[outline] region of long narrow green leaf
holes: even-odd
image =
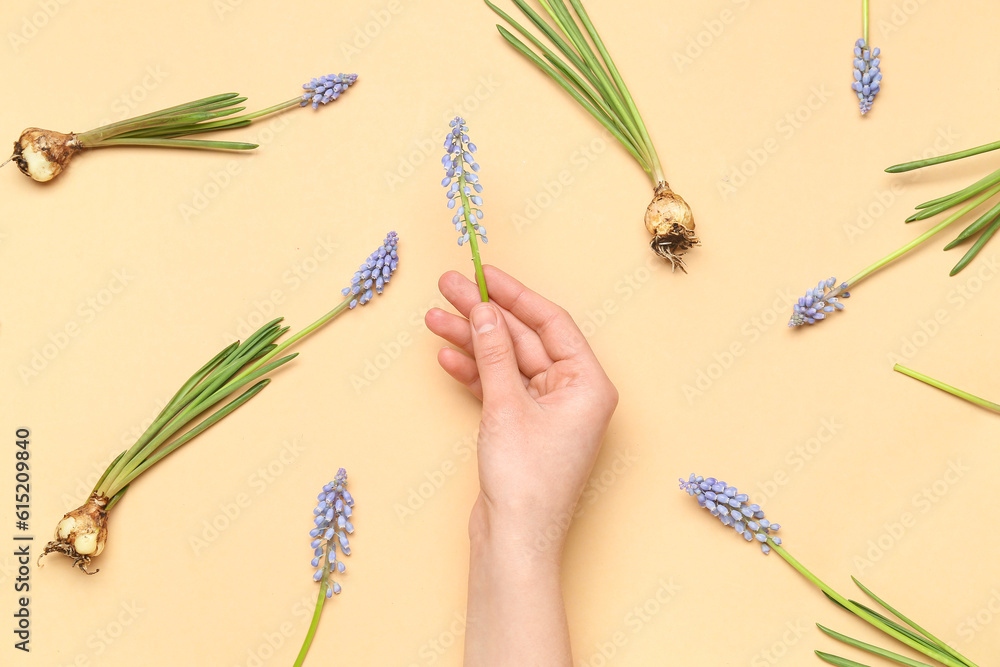
[[[971,667],[976,667],[971,662],[957,651],[887,603],[862,584],[857,578],[852,576],[852,579],[858,587],[879,604],[936,645],[941,650],[945,652],[954,658],[963,662]]]
[[[571,34],[571,38],[577,46],[580,54],[596,77],[599,84],[598,88],[608,103],[615,108],[621,119],[629,128],[631,133],[639,139],[639,152],[646,156],[646,163],[652,166],[653,162],[641,138],[641,134],[622,94],[616,87],[608,73],[601,64],[596,54],[562,0],[550,0],[552,6],[561,13]]]
[[[636,151],[642,155],[646,164],[652,164],[638,132],[625,111],[623,104],[604,72],[595,70],[593,66],[597,62],[579,31],[573,32],[553,15],[559,27],[570,40],[577,44],[576,48],[570,46],[524,0],[512,0],[531,21],[540,29],[589,81],[594,91],[603,101],[606,112],[613,118],[622,130],[630,139]],[[522,29],[523,34],[531,36]],[[509,21],[515,24],[508,16]],[[586,57],[589,52],[591,57]]]
[[[230,381],[234,377],[264,348],[269,345],[287,331],[289,327],[281,327],[277,324],[280,318],[261,328],[239,347],[235,354],[205,379],[204,383],[191,393],[188,404],[196,403],[206,398]]]
[[[643,158],[617,128],[612,121],[591,104],[561,75],[522,43],[512,34],[502,26],[496,25],[502,36],[519,51],[528,58],[560,85],[582,106],[614,135],[648,173],[651,169]]]
[[[229,357],[239,346],[239,342],[234,342],[218,353],[190,377],[181,387],[158,415],[157,418],[161,417],[170,411],[171,408],[183,401],[185,395],[198,384]]]
[[[917,209],[922,209],[939,204],[945,201],[962,196],[965,193],[986,182],[994,176],[997,172],[994,172],[983,177],[974,183],[950,194],[920,204],[915,207]]]
[[[609,119],[615,123],[622,132],[630,141],[634,149],[639,153],[643,152],[640,142],[625,126],[617,115],[608,107],[600,93],[585,82],[578,73],[536,37],[512,18],[489,1],[485,0],[486,4],[515,28],[537,48],[541,51],[548,61],[573,83],[580,92],[587,97],[588,101],[603,112]],[[531,12],[537,19],[536,25],[540,24],[549,27],[537,15]],[[560,39],[553,31],[549,38],[555,40]],[[523,11],[527,12],[531,11],[529,7],[523,7]],[[563,51],[564,54],[576,54],[572,51]]]
[[[889,173],[899,173],[908,171],[959,159],[995,150],[1000,148],[1000,142],[994,142],[977,147],[960,151],[937,157],[918,160],[891,166],[884,170]]]
[[[279,317],[264,325],[248,338],[244,344],[233,343],[216,355],[187,381],[163,410],[119,461],[111,465],[105,474],[105,479],[97,485],[96,489],[106,494],[111,486],[126,470],[130,470],[141,464],[143,459],[154,451],[158,445],[150,444],[163,433],[182,411],[206,392],[210,393],[234,376],[246,364],[246,350],[260,347],[260,341],[270,336],[270,340],[276,338],[280,329],[277,324],[283,319]]]
[[[988,189],[994,185],[1000,182],[1000,169],[985,178],[968,187],[957,193],[947,200],[920,210],[908,217],[905,222],[910,222],[927,218],[932,217],[969,199]]]
[[[102,142],[99,147],[118,146],[135,146],[206,149],[211,150],[252,150],[258,148],[258,144],[234,142],[151,138],[149,139],[134,138],[130,139],[110,139]]]
[[[238,93],[225,93],[204,98],[183,104],[163,109],[150,113],[120,121],[99,127],[81,134],[86,135],[92,135],[96,136],[136,122],[143,121],[161,116],[207,105],[216,104],[222,102],[231,103],[234,98],[238,97]]]
[[[119,462],[126,453],[126,450],[120,453],[106,469],[94,487],[95,491],[99,488],[115,465]]]
[[[608,70],[611,75],[622,98],[628,108],[628,112],[636,124],[647,149],[647,153],[651,158],[654,169],[660,172],[660,164],[654,147],[634,101],[625,83],[597,31],[590,19],[580,0],[569,0],[598,50]]]
[[[233,343],[218,353],[190,377],[174,395],[168,403],[132,446],[110,464],[94,488],[95,492],[100,491],[104,483],[109,477],[113,479],[155,435],[163,425],[168,422],[185,403],[184,398],[190,391],[237,349],[238,343]]]
[[[1000,215],[1000,202],[972,223],[952,241],[943,249],[948,250],[958,245],[988,226]]]
[[[133,462],[126,466],[110,484],[110,489],[120,488],[127,480],[135,478],[134,471],[145,464],[148,459],[156,453],[157,449],[183,428],[191,421],[244,386],[255,381],[265,374],[294,359],[298,353],[294,353],[269,364],[246,376],[230,382],[217,390],[210,395],[191,404],[181,412],[168,424],[164,426],[133,460]]]
[[[885,649],[852,638],[832,630],[818,623],[817,626],[823,632],[837,640],[868,652],[909,667],[934,667],[927,663],[915,660]]]
[[[154,137],[177,138],[203,133],[242,128],[252,124],[252,120],[235,118],[207,123],[193,124],[181,126],[169,126],[131,132],[125,135],[119,135],[123,138],[150,138]]]
[[[222,419],[252,398],[270,383],[270,379],[263,379],[237,398],[218,410],[168,445],[162,448],[147,459],[123,480],[126,486],[130,483],[147,469]]]
[[[233,107],[214,111],[187,113],[172,117],[157,118],[129,127],[126,131],[116,132],[114,136],[99,142],[89,144],[90,147],[98,147],[105,141],[111,139],[130,138],[144,132],[154,131],[165,132],[179,136],[183,134],[180,130],[187,127],[205,124],[245,110],[247,107]]]
[[[113,506],[117,504],[125,494],[129,487],[129,485],[126,485],[111,497],[107,505],[106,504],[105,510],[109,512]]]
[[[816,650],[816,655],[826,662],[837,666],[838,667],[871,667],[865,664]]]
[[[935,654],[940,654],[940,649],[921,635],[889,618],[877,611],[857,601],[851,600],[849,602],[880,621],[895,631],[905,636],[920,646],[913,646],[927,655],[927,650]],[[852,614],[858,616],[856,611],[839,603],[839,602],[827,596],[841,607]]]

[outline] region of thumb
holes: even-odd
[[[493,303],[485,302],[473,306],[470,315],[474,352],[481,382],[484,404],[505,399],[524,392],[524,386],[517,363],[512,340],[503,315]]]

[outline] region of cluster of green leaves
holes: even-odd
[[[925,202],[917,206],[917,211],[905,221],[910,222],[930,218],[975,198],[977,206],[1000,192],[1000,168],[972,184],[951,194]],[[954,276],[961,271],[973,260],[992,237],[1000,228],[1000,202],[998,202],[974,221],[951,242],[944,249],[952,249],[979,234],[978,238],[951,271],[950,275]],[[964,158],[1000,148],[1000,142],[992,143],[934,158],[919,160],[891,166],[885,170],[890,173],[900,173]]]
[[[131,145],[210,149],[215,150],[251,150],[257,148],[257,144],[238,142],[195,140],[179,138],[195,134],[244,127],[253,122],[250,116],[227,118],[246,109],[237,105],[247,100],[236,93],[226,93],[205,98],[103,126],[77,135],[81,143],[86,148]]]
[[[866,614],[905,637],[899,639],[940,664],[950,667],[977,667],[973,662],[881,599],[852,576],[855,583],[867,595],[886,611],[895,616],[899,622],[893,620],[882,613],[855,600],[848,600],[846,605],[841,601],[828,594],[829,598],[844,609],[867,621]],[[857,640],[817,624],[824,633],[846,644],[893,662],[911,667],[933,667],[933,665]],[[824,661],[839,667],[869,667],[863,663],[819,651],[815,652]]]
[[[535,47],[544,59],[503,26],[497,25],[500,34],[520,52],[555,81],[614,136],[618,139],[656,183],[664,180],[658,157],[634,101],[610,55],[580,0],[568,0],[573,13],[563,0],[538,0],[552,22],[548,22],[524,0],[512,0],[525,16],[549,41],[551,48],[489,0],[485,3]]]
[[[270,361],[285,345],[279,346],[274,342],[288,331],[288,327],[281,327],[279,318],[262,327],[243,342],[234,342],[217,354],[195,373],[177,392],[133,446],[113,461],[96,485],[94,491],[110,499],[108,510],[119,500],[133,480],[156,463],[225,417],[259,393],[270,381],[261,377],[295,358],[298,353],[293,353],[276,360]],[[210,415],[174,439],[188,425],[206,412]],[[225,400],[248,385],[252,386],[233,400],[221,406]]]

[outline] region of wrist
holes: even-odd
[[[502,554],[504,561],[515,567],[559,571],[566,533],[571,517],[567,516],[565,521],[546,521],[517,512],[493,506],[485,496],[480,494],[471,512],[469,524],[470,546],[473,554],[488,557],[494,554]]]

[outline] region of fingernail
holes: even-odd
[[[490,305],[483,303],[474,307],[471,312],[471,320],[475,329],[478,334],[483,334],[488,332],[495,328],[497,324],[497,319],[495,311]]]

